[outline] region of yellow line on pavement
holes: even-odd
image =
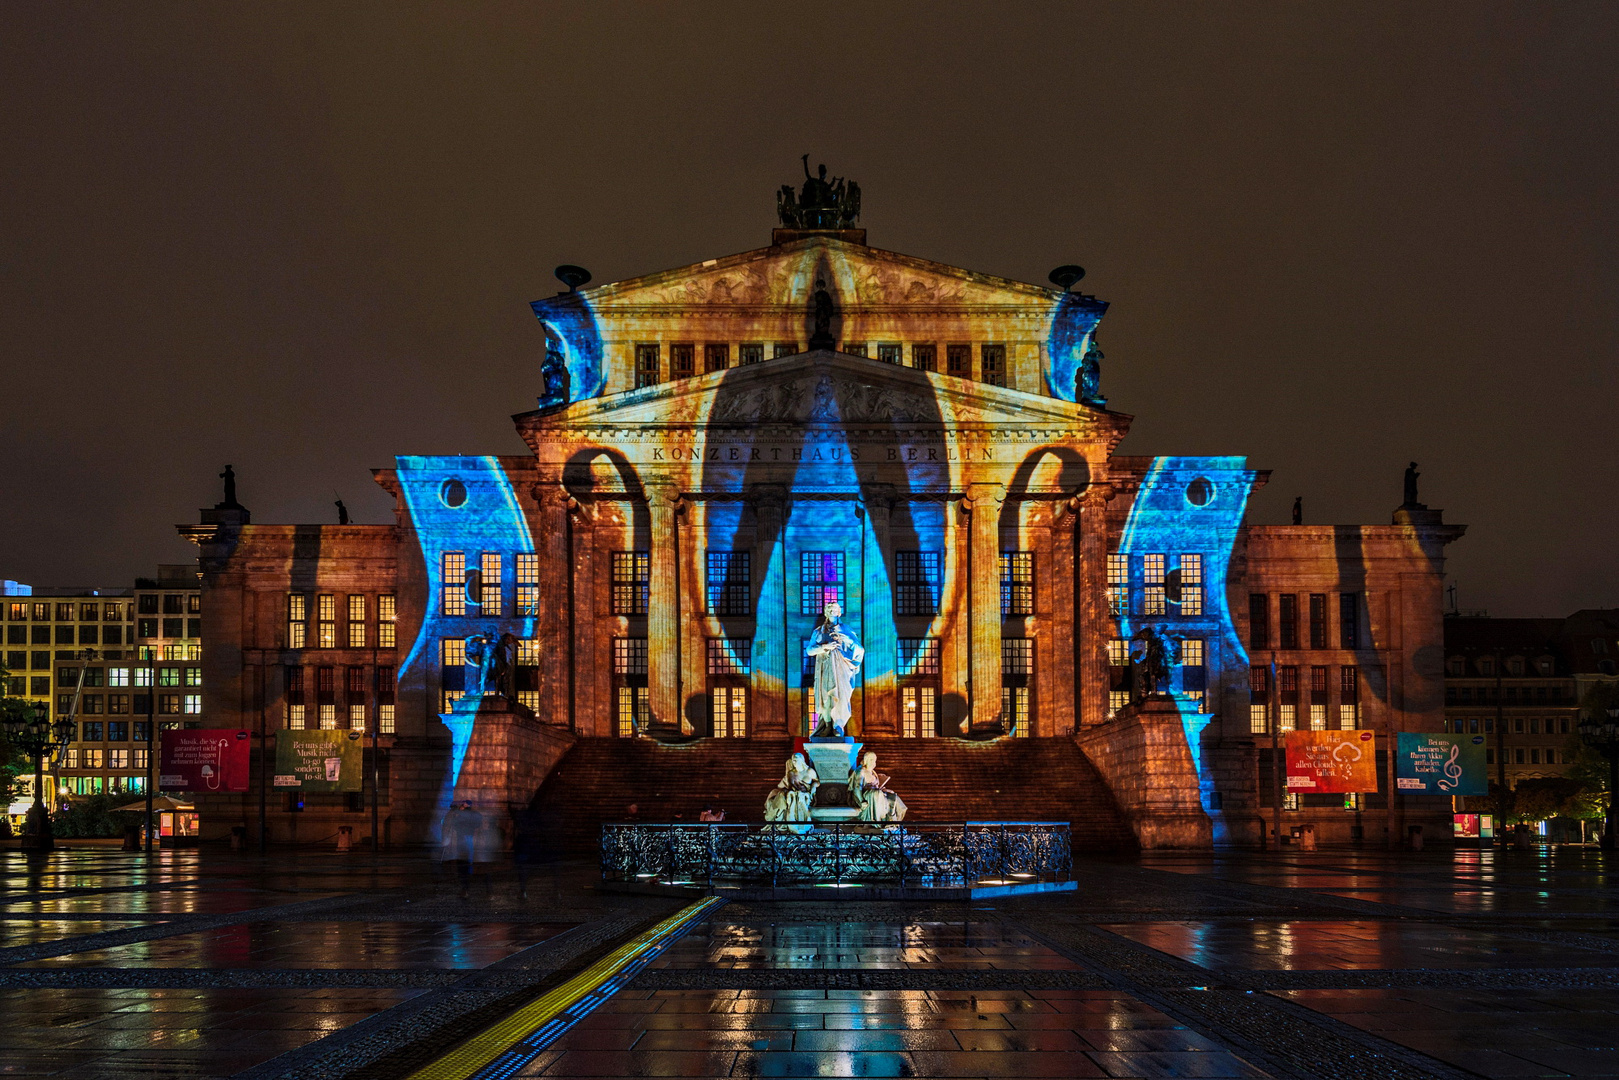
[[[720,898],[709,897],[687,907],[548,992],[477,1034],[436,1060],[410,1075],[408,1080],[465,1080],[488,1064],[504,1051],[576,1003],[671,934],[723,902]]]

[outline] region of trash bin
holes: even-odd
[[[338,827],[337,846],[338,853],[350,852],[352,848],[352,826],[345,826]]]
[[[1423,826],[1419,824],[1408,826],[1409,847],[1414,851],[1419,851],[1423,850]]]
[[[138,824],[124,825],[122,844],[122,851],[140,851],[142,847],[141,841],[142,837],[142,826]]]
[[[1316,837],[1316,830],[1314,824],[1307,824],[1302,827],[1300,834],[1300,846],[1302,851],[1311,852],[1317,850]]]

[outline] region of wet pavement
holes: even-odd
[[[1079,892],[971,903],[838,901],[725,904],[655,958],[632,981],[525,1064],[521,1076],[1316,1077],[1619,1076],[1619,890],[1597,851],[1567,848],[1549,853],[1511,851],[1174,854],[1084,862]],[[263,857],[209,849],[146,856],[88,847],[33,860],[0,851],[0,1077],[381,1078],[407,1075],[680,908],[685,900],[603,892],[586,864],[550,869],[531,882],[525,899],[506,870],[477,883],[466,900],[433,862],[417,856],[282,852]]]

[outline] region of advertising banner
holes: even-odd
[[[1375,793],[1378,789],[1374,733],[1368,730],[1289,731],[1286,736],[1286,788],[1291,793]]]
[[[248,731],[229,729],[162,730],[159,763],[159,789],[167,791],[214,792],[247,792],[251,741]]]
[[[362,790],[362,748],[360,731],[322,730],[281,730],[276,734],[276,757],[273,787],[295,789],[310,793],[355,792]]]
[[[1485,735],[1459,734],[1399,733],[1396,768],[1396,787],[1399,792],[1471,796],[1488,795]]]

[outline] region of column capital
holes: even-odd
[[[1082,489],[1070,501],[1070,507],[1073,511],[1101,509],[1117,495],[1117,488],[1110,484],[1100,483],[1093,483]]]

